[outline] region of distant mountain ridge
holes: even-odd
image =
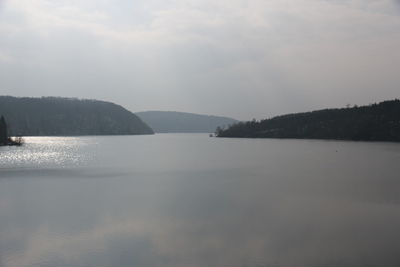
[[[182,112],[170,111],[146,111],[144,112],[140,112],[134,113],[137,115],[153,129],[157,133],[213,133],[217,127],[226,127],[231,124],[239,122],[237,120],[227,117],[204,115],[199,114]]]
[[[69,98],[53,97],[32,98],[25,97],[0,96],[0,115],[4,115],[7,120],[9,135],[40,136],[53,136],[96,135],[124,135],[147,134],[154,134],[153,130],[138,117],[134,114],[121,106],[105,101]]]
[[[220,129],[217,133],[218,137],[270,138],[287,138],[320,139],[355,140],[366,141],[391,141],[400,142],[400,100],[396,99],[366,106],[348,108],[319,110],[310,112],[285,115],[259,121],[240,122],[225,129]]]

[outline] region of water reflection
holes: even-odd
[[[0,182],[0,266],[10,267],[37,266],[241,266],[286,266],[290,267],[337,266],[400,266],[400,234],[397,227],[400,223],[398,165],[400,150],[398,145],[377,144],[336,142],[310,142],[286,140],[262,140],[246,141],[218,140],[189,135],[182,137],[172,136],[155,136],[153,145],[147,146],[141,139],[127,143],[124,137],[114,143],[116,151],[110,151],[109,138],[97,139],[86,146],[85,150],[100,153],[85,165],[72,168],[38,168],[33,171],[17,168],[2,171]],[[235,152],[216,162],[211,159],[225,155],[226,151]],[[182,148],[170,152],[171,141]],[[128,165],[127,155],[132,155],[134,151],[142,156],[130,156],[132,162]],[[153,160],[153,170],[148,162],[141,164],[140,160]],[[189,163],[179,168],[178,162]],[[195,146],[199,155],[193,156]],[[167,164],[163,157],[169,157]]]
[[[93,140],[89,138],[75,137],[24,137],[26,144],[22,147],[0,147],[0,168],[4,169],[7,168],[25,167],[26,168],[31,167],[35,168],[47,166],[50,167],[61,167],[79,165],[83,162],[89,160],[90,155],[84,153],[84,147],[90,144]]]

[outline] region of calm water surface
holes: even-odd
[[[284,267],[345,266],[349,267],[400,266],[400,145],[391,143],[340,142],[332,141],[219,139],[197,134],[165,134],[152,136],[96,137],[44,137],[28,138],[25,147],[0,147],[0,267],[51,266],[164,266],[188,267],[207,266],[236,267],[265,266]]]

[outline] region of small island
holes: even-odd
[[[305,139],[324,139],[343,140],[366,141],[383,141],[400,142],[400,100],[396,99],[366,106],[358,106],[335,109],[326,109],[303,113],[291,114],[279,116],[259,121],[240,122],[225,129],[221,128],[217,128],[216,133],[216,137],[249,138],[282,138]]]
[[[17,137],[14,139],[8,136],[8,132],[6,120],[5,120],[4,116],[1,116],[0,119],[0,146],[7,146],[5,145],[12,146],[19,146],[23,144],[23,140],[22,137]]]

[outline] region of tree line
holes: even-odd
[[[22,137],[15,137],[13,140],[12,138],[8,136],[8,129],[6,121],[3,115],[0,118],[0,146],[9,145],[21,145],[23,144],[23,140]]]
[[[353,140],[368,141],[393,141],[400,142],[400,100],[396,99],[359,107],[358,106],[335,109],[328,109],[302,113],[284,115],[258,121],[256,120],[234,124],[225,129],[219,127],[216,131],[216,137],[235,137],[258,138],[284,138],[319,139]]]
[[[8,134],[15,136],[66,136],[89,135],[120,135],[143,134],[153,134],[153,130],[138,117],[121,106],[109,102],[93,100],[84,100],[72,98],[47,97],[37,98],[23,97],[0,96],[0,114],[2,114],[8,119]]]

